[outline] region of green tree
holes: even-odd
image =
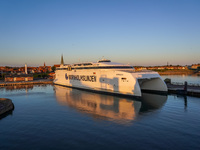
[[[53,66],[51,68],[54,73],[56,69],[56,68],[57,67]]]

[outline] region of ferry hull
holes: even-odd
[[[78,89],[87,90],[95,92],[108,94],[121,95],[131,97],[141,97],[142,95],[142,91],[145,91],[157,93],[167,93],[167,86],[158,74],[154,72],[134,72],[115,70],[95,70],[97,71],[89,70],[85,71],[79,70],[67,71],[69,70],[57,70],[56,73],[56,77],[54,81],[54,84],[70,87]]]

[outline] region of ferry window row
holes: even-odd
[[[133,69],[133,67],[131,66],[100,66],[96,67],[80,67],[72,68],[74,67],[70,68],[73,70],[74,69]],[[57,70],[68,70],[68,68],[57,68]]]

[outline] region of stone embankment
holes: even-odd
[[[0,98],[0,116],[7,112],[8,112],[14,109],[14,105],[10,99],[2,98]]]
[[[45,79],[43,80],[39,80],[27,81],[13,82],[0,82],[0,87],[9,86],[21,85],[36,84],[52,84],[53,82],[53,80]]]

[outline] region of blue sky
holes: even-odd
[[[0,0],[0,66],[8,65],[13,66],[21,66],[26,63],[30,66],[36,66],[43,65],[44,61],[48,65],[59,64],[61,55],[63,53],[65,63],[71,63],[97,61],[103,57],[109,59],[114,62],[127,63],[134,65],[164,65],[168,63],[174,65],[182,65],[200,63],[200,0],[16,0]]]

